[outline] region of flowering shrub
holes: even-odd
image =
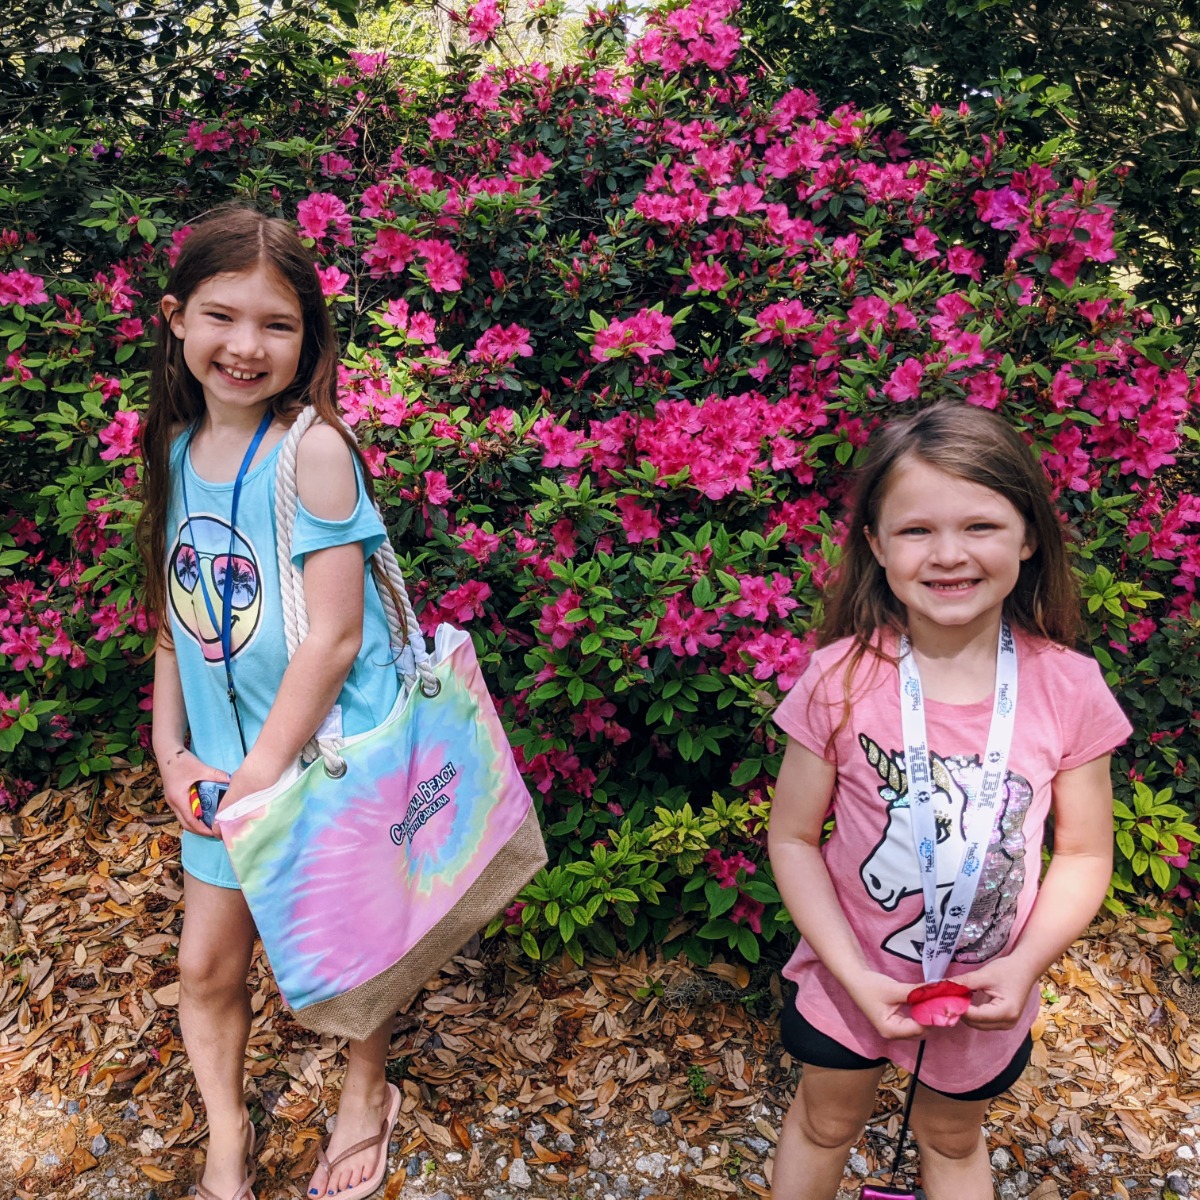
[[[703,961],[720,948],[753,958],[787,926],[763,851],[770,790],[781,753],[770,712],[806,666],[822,587],[833,568],[847,474],[878,419],[943,396],[998,409],[1031,441],[1075,530],[1090,646],[1136,722],[1135,736],[1114,762],[1118,792],[1133,814],[1142,789],[1180,812],[1144,859],[1126,857],[1114,888],[1200,888],[1190,829],[1196,814],[1200,500],[1188,487],[1197,387],[1175,360],[1169,314],[1136,310],[1112,273],[1120,261],[1119,177],[1100,177],[1009,137],[1007,100],[926,115],[899,129],[883,111],[826,110],[811,93],[760,94],[739,39],[734,0],[699,0],[650,17],[622,66],[485,68],[467,61],[437,97],[395,91],[382,60],[329,68],[320,105],[262,109],[253,61],[197,100],[152,147],[127,146],[130,185],[86,198],[95,251],[59,261],[53,233],[10,211],[0,241],[0,328],[8,353],[0,407],[0,681],[0,738],[10,789],[105,770],[115,755],[136,760],[146,747],[145,629],[129,535],[137,488],[136,442],[154,300],[191,215],[233,190],[294,217],[313,245],[345,346],[340,385],[346,418],[361,439],[427,629],[449,620],[472,631],[550,838],[551,864],[502,920],[532,955],[654,940]],[[85,135],[65,135],[30,160],[32,188],[60,155],[80,157]],[[624,36],[617,9],[590,15],[585,34],[592,53]],[[491,8],[476,4],[471,28],[486,40]],[[172,173],[183,182],[168,199],[149,184]]]

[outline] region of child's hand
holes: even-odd
[[[196,782],[208,780],[224,783],[230,778],[225,771],[205,764],[189,750],[183,749],[166,761],[160,761],[159,766],[166,801],[183,829],[203,837],[213,837],[218,836],[203,823],[193,811],[189,789]]]
[[[1020,1019],[1032,988],[1036,983],[1014,958],[1008,956],[991,960],[973,971],[953,977],[955,982],[971,989],[974,994],[972,1004],[961,1018],[964,1023],[979,1030],[1002,1030],[1012,1028]]]
[[[909,1013],[907,999],[913,985],[896,981],[881,973],[868,971],[856,975],[848,989],[854,1002],[880,1036],[889,1040],[923,1037],[927,1032]]]
[[[270,787],[276,783],[280,777],[280,773],[274,769],[257,765],[252,758],[246,758],[230,778],[229,788],[218,805],[218,814],[246,796]],[[217,825],[217,836],[220,836],[220,826]]]

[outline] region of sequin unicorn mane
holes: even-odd
[[[1034,794],[1028,781],[1010,771],[1006,776],[1001,815],[987,851],[977,893],[954,957],[959,962],[982,962],[996,955],[1008,940],[1025,874],[1025,840],[1022,826]],[[878,791],[887,804],[888,823],[880,840],[863,863],[859,873],[870,897],[886,911],[893,911],[903,898],[922,892],[915,859],[904,756],[900,753],[890,755],[866,735],[858,736],[867,760],[885,785]],[[942,757],[930,754],[937,839],[937,886],[942,906],[947,903],[965,847],[964,817],[970,796],[975,794],[982,771],[979,758],[960,756]],[[924,939],[924,918],[920,916],[888,937],[883,947],[891,953],[920,962]]]

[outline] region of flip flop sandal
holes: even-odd
[[[235,1193],[227,1200],[255,1200],[253,1188],[256,1178],[256,1167],[255,1154],[257,1146],[257,1132],[251,1122],[250,1129],[250,1144],[245,1158],[246,1172],[244,1180]],[[224,1200],[200,1182],[203,1171],[203,1167],[196,1180],[195,1193],[197,1200]]]
[[[389,1139],[398,1119],[401,1102],[401,1092],[391,1083],[387,1085],[391,1098],[391,1103],[378,1135],[363,1140],[348,1148],[331,1161],[327,1157],[323,1146],[318,1152],[318,1163],[325,1168],[327,1181],[331,1178],[336,1167],[350,1157],[370,1148],[379,1147],[376,1164],[370,1176],[355,1186],[333,1193],[337,1200],[364,1200],[375,1192],[382,1184],[387,1168]],[[241,1200],[237,1196],[232,1200]]]

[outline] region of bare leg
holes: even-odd
[[[185,873],[185,913],[179,951],[180,984],[179,1015],[184,1044],[206,1109],[209,1126],[209,1144],[202,1183],[218,1196],[233,1196],[245,1178],[245,1157],[251,1135],[242,1082],[251,1015],[247,978],[256,930],[241,891],[206,884]]]
[[[883,1067],[860,1070],[834,1070],[806,1065],[782,1128],[774,1160],[772,1187],[772,1200],[834,1200],[843,1176],[846,1160],[872,1112]]]
[[[347,1067],[334,1130],[326,1154],[331,1163],[344,1150],[365,1139],[377,1135],[388,1113],[390,1095],[386,1086],[385,1063],[394,1021],[390,1016],[365,1040],[347,1042]],[[341,1190],[355,1186],[369,1176],[377,1162],[378,1150],[367,1150],[338,1165],[333,1176],[328,1178],[323,1168],[319,1165],[308,1186],[308,1196],[334,1195]]]
[[[991,1102],[955,1100],[918,1085],[912,1113],[912,1126],[919,1145],[922,1181],[929,1200],[993,1200],[994,1192],[991,1168],[981,1127]]]

